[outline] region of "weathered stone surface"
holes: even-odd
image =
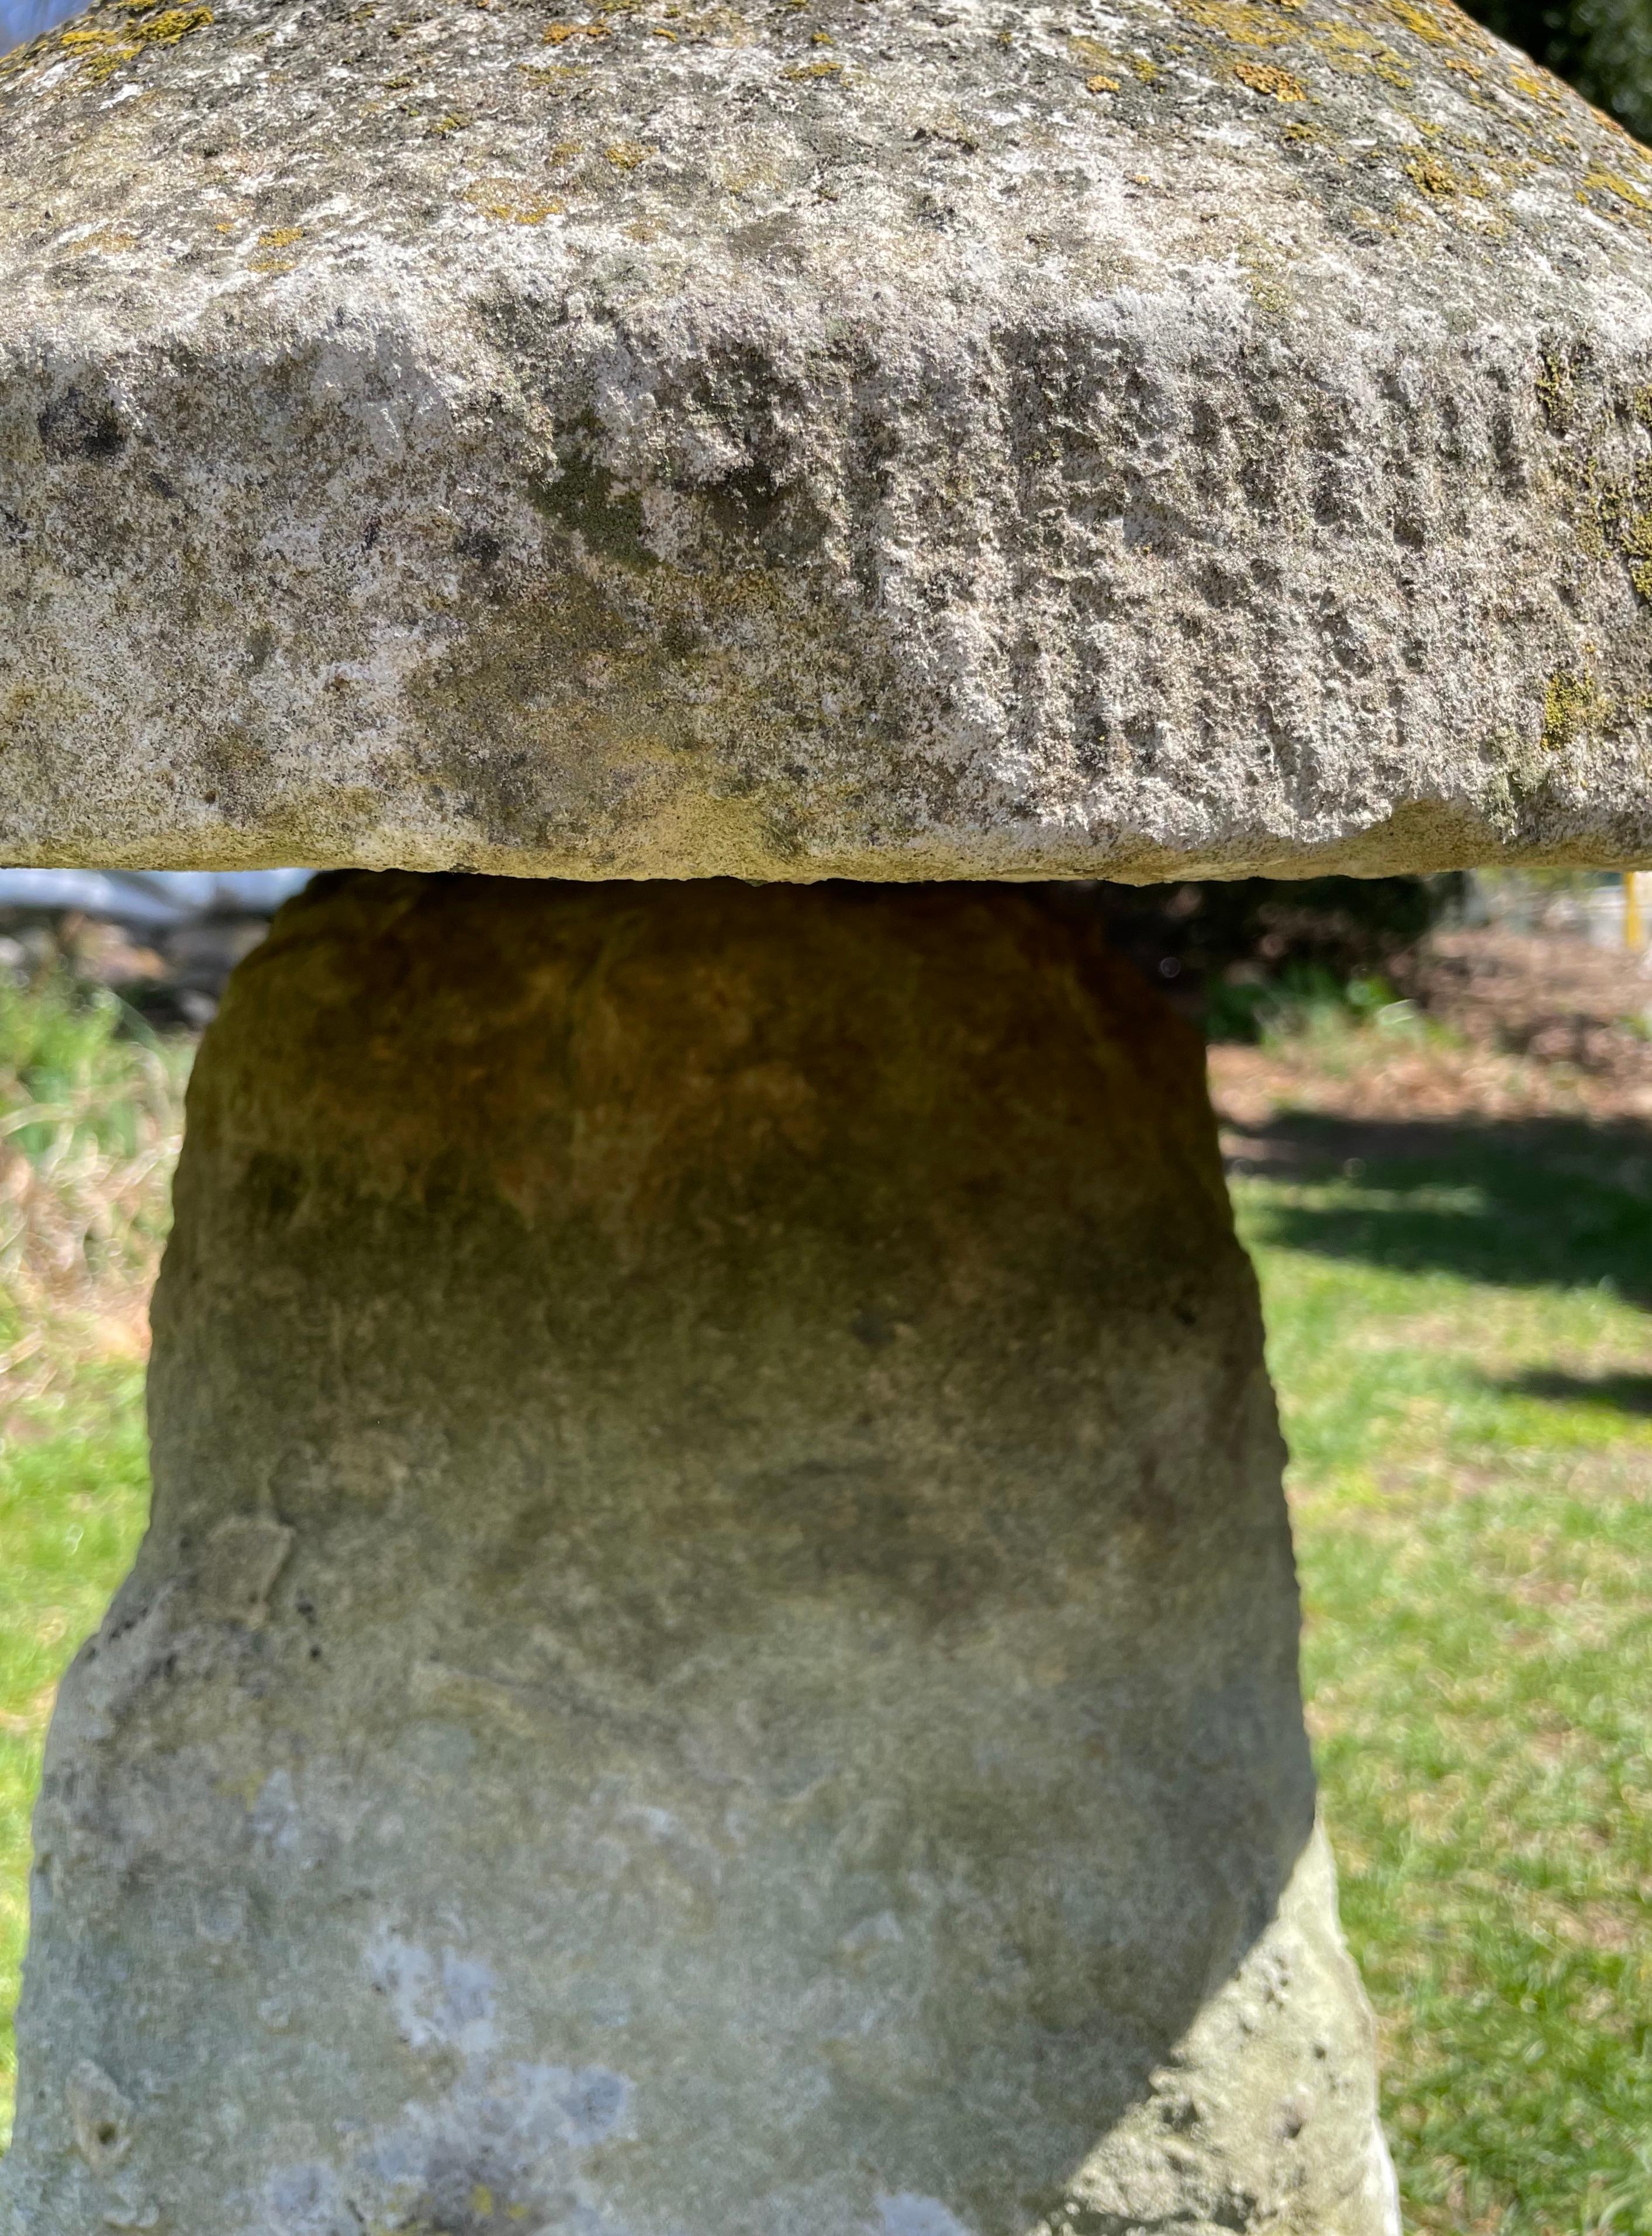
[[[1253,1279],[1232,1234],[1195,1042],[1072,914],[1004,888],[585,887],[353,877],[293,904],[237,979],[201,1052],[155,1330],[155,1518],[135,1574],[63,1687],[41,1800],[16,2142],[0,2177],[4,2236],[83,2236],[104,2225],[201,2236],[1023,2236],[1071,2230],[1394,2236],[1363,1999],[1339,1943],[1296,1691],[1297,1601]]]
[[[1558,861],[1652,862],[1652,170],[1639,148],[1442,0],[1090,0],[1057,10],[984,0],[629,4],[329,8],[267,0],[133,8],[122,0],[12,59],[0,88],[0,853],[18,861],[362,863],[574,874],[904,878],[1432,867],[1513,852]]]

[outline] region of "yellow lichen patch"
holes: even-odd
[[[1421,148],[1407,158],[1403,166],[1406,174],[1423,194],[1434,200],[1448,199],[1460,194],[1482,194],[1484,190],[1476,179],[1458,170],[1452,164],[1430,149]]]
[[[1570,364],[1553,350],[1543,352],[1534,386],[1547,421],[1556,431],[1564,433],[1571,424],[1574,398],[1574,378]]]
[[[1603,477],[1592,460],[1583,473],[1589,503],[1576,524],[1580,548],[1593,559],[1604,562],[1616,553],[1628,565],[1630,580],[1637,594],[1652,603],[1652,458],[1641,458],[1628,474]],[[1642,389],[1629,398],[1631,412],[1645,424],[1652,418],[1652,398]]]
[[[1312,27],[1306,34],[1332,68],[1346,76],[1372,74],[1400,90],[1410,90],[1413,82],[1404,57],[1385,45],[1363,24],[1339,21]]]
[[[1073,51],[1081,62],[1089,66],[1085,80],[1086,90],[1095,95],[1111,94],[1120,90],[1124,63],[1102,43],[1092,37],[1075,35],[1071,41]]]
[[[1441,20],[1442,11],[1438,13],[1425,6],[1414,4],[1414,0],[1387,0],[1385,13],[1407,30],[1431,44],[1457,44],[1460,35],[1456,28]],[[1453,8],[1451,12],[1454,17],[1459,12]]]
[[[1371,32],[1359,24],[1338,21],[1318,27],[1315,35],[1315,43],[1326,50],[1367,54],[1378,49],[1382,43]]]
[[[519,72],[527,78],[540,84],[566,86],[585,81],[589,76],[589,71],[582,66],[562,63],[539,65],[524,63],[517,65]]]
[[[1621,547],[1625,556],[1634,560],[1652,561],[1652,511],[1644,511],[1630,517],[1624,524],[1621,536]]]
[[[610,36],[608,26],[599,23],[570,23],[558,22],[548,26],[543,35],[543,43],[562,45],[576,37],[603,38]]]
[[[1623,203],[1642,213],[1652,212],[1652,200],[1619,175],[1600,168],[1593,168],[1587,173],[1583,181],[1583,188],[1606,191]]]
[[[269,230],[260,233],[254,246],[255,253],[247,259],[247,269],[262,273],[283,273],[296,269],[297,260],[281,253],[304,239],[302,228],[286,227]]]
[[[809,64],[796,64],[785,69],[781,74],[783,78],[793,81],[821,80],[841,75],[842,63],[833,61],[822,61]]]
[[[1234,67],[1234,76],[1255,92],[1285,103],[1300,103],[1307,98],[1301,82],[1289,72],[1275,65],[1241,62]]]
[[[668,9],[679,39],[696,43],[714,43],[727,46],[740,47],[753,45],[755,36],[753,25],[732,8],[723,6],[701,9],[692,11]]]
[[[1607,537],[1605,523],[1606,509],[1602,498],[1597,494],[1593,506],[1581,514],[1576,523],[1576,537],[1579,548],[1586,556],[1597,562],[1604,562],[1611,557],[1611,547]]]
[[[138,247],[138,235],[128,231],[104,227],[81,236],[68,244],[68,253],[76,257],[90,253],[121,253]]]
[[[176,5],[163,6],[158,13],[153,13],[155,0],[118,0],[119,10],[129,17],[142,19],[132,23],[130,34],[146,44],[172,44],[193,30],[213,20],[210,9],[194,9]]]
[[[1508,82],[1511,89],[1527,97],[1556,105],[1561,98],[1562,89],[1558,81],[1550,76],[1534,75],[1531,69],[1517,68],[1510,72]]]
[[[70,25],[59,35],[63,50],[80,60],[86,74],[99,83],[125,65],[138,59],[150,47],[174,45],[190,33],[214,21],[210,7],[166,7],[155,13],[148,13],[148,0],[131,0],[117,12],[132,19],[119,26],[97,20]]]
[[[1201,29],[1223,36],[1235,43],[1259,48],[1274,48],[1292,38],[1293,28],[1280,22],[1273,12],[1252,0],[1179,0],[1183,13]]]
[[[430,128],[431,136],[444,137],[467,128],[471,120],[460,115],[451,113],[443,115],[435,121]]]
[[[1616,703],[1602,693],[1592,677],[1565,668],[1557,668],[1548,676],[1541,740],[1545,750],[1561,751],[1582,733],[1609,728],[1616,717]]]
[[[1278,247],[1274,243],[1251,240],[1240,246],[1236,257],[1244,273],[1247,291],[1260,309],[1278,315],[1288,308],[1290,298],[1285,281],[1285,266]]]
[[[1477,81],[1484,78],[1484,71],[1482,65],[1468,58],[1456,56],[1444,57],[1444,67],[1448,70]]]
[[[476,182],[464,192],[464,201],[496,221],[530,227],[542,225],[549,217],[562,214],[564,205],[513,181],[492,179]]]
[[[1129,68],[1137,79],[1144,83],[1153,83],[1162,74],[1159,64],[1149,56],[1134,56],[1129,58]],[[1283,4],[1285,0],[1277,0],[1277,4]],[[1296,0],[1291,0],[1291,4],[1296,4]]]
[[[628,172],[635,169],[657,150],[652,147],[632,141],[621,141],[610,145],[602,151],[604,160],[615,168]]]

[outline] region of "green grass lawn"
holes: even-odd
[[[139,1367],[81,1367],[69,1387],[22,1410],[0,1447],[0,2142],[8,2135],[15,2066],[10,2024],[26,1930],[29,1823],[52,1692],[62,1669],[84,1635],[96,1626],[117,1582],[129,1566],[145,1517],[148,1487]]]
[[[1385,2115],[1412,2227],[1438,2232],[1652,2233],[1652,1325],[1636,1298],[1652,1279],[1652,1205],[1621,1147],[1566,1125],[1510,1133],[1465,1124],[1456,1143],[1344,1177],[1237,1182],[1239,1220],[1261,1272],[1272,1360],[1293,1453],[1291,1483],[1306,1609],[1305,1675],[1329,1825],[1340,1861],[1345,1923],[1383,2024]],[[1329,1121],[1302,1134],[1334,1157],[1339,1128]]]
[[[57,973],[25,990],[0,970],[0,2147],[9,2134],[14,2071],[11,2021],[26,1926],[28,1825],[53,1690],[67,1660],[96,1623],[135,1549],[148,1496],[138,1323],[165,1227],[191,1048],[187,1039],[156,1040],[112,996],[91,992]]]
[[[1652,1146],[1567,1127],[1431,1128],[1422,1153],[1345,1171],[1349,1140],[1327,1121],[1303,1124],[1299,1176],[1238,1182],[1240,1223],[1259,1263],[1287,1428],[1307,1614],[1306,1671],[1328,1818],[1342,1864],[1345,1921],[1383,2022],[1385,2115],[1412,2228],[1514,2236],[1652,2236]],[[10,2010],[23,1938],[27,1818],[52,1683],[130,1560],[146,1498],[138,1369],[98,1358],[85,1344],[15,1409],[0,1453],[0,2011]],[[0,1347],[19,1339],[16,1301],[0,1311]],[[10,2035],[0,2030],[0,2101],[10,2096]]]

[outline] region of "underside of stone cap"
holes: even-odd
[[[0,857],[19,863],[395,865],[577,876],[1126,878],[1431,869],[1502,858],[1627,866],[1652,858],[1652,158],[1561,86],[1440,0],[1083,0],[1067,9],[917,0],[367,6],[110,2],[0,64]]]

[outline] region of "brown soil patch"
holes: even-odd
[[[1211,1084],[1229,1161],[1241,1169],[1292,1169],[1317,1159],[1304,1116],[1338,1119],[1339,1153],[1369,1159],[1437,1155],[1464,1120],[1573,1119],[1623,1132],[1626,1156],[1645,1154],[1652,1108],[1652,975],[1647,959],[1592,946],[1578,937],[1515,933],[1494,928],[1438,934],[1399,974],[1401,992],[1432,1031],[1382,1023],[1326,1040],[1313,1034],[1259,1048],[1216,1044],[1209,1051]]]

